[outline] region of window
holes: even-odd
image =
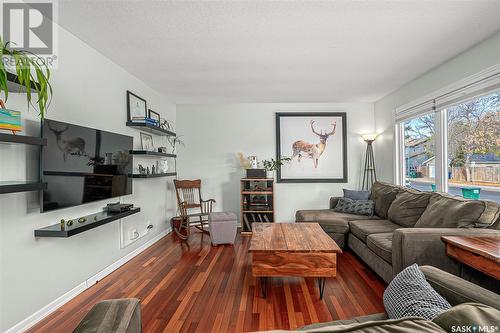
[[[447,124],[448,186],[448,193],[474,199],[478,198],[500,202],[500,92],[481,97],[447,108]]]
[[[435,115],[433,113],[412,119],[403,123],[404,147],[404,184],[409,187],[424,191],[428,191],[435,190]]]

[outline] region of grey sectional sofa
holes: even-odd
[[[441,193],[422,192],[377,181],[371,189],[371,199],[375,204],[375,215],[365,216],[335,212],[333,209],[338,201],[335,197],[330,199],[330,209],[316,210],[300,210],[296,212],[296,222],[318,222],[327,233],[342,247],[348,247],[353,251],[387,282],[391,281],[394,276],[406,267],[414,263],[421,265],[431,265],[479,284],[498,293],[499,287],[497,281],[464,266],[447,256],[445,252],[445,246],[440,236],[449,235],[490,236],[500,237],[500,207],[497,203],[483,200],[471,201]]]

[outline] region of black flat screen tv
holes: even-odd
[[[47,182],[47,188],[41,196],[41,211],[44,212],[69,207],[100,200],[132,194],[132,180],[128,175],[132,173],[132,160],[129,153],[133,148],[133,138],[128,136],[53,120],[45,119],[42,124],[42,136],[47,139],[47,145],[43,147],[41,157],[41,171],[42,181]]]

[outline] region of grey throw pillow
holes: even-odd
[[[352,214],[372,216],[373,214],[374,206],[374,202],[370,200],[354,200],[347,198],[339,198],[338,202],[336,206],[333,210],[336,212],[348,213]]]
[[[420,270],[417,264],[413,264],[402,271],[392,280],[383,295],[383,303],[389,318],[396,319],[407,317],[419,317],[424,319],[431,320],[441,313],[451,308],[449,302],[436,292],[426,280],[424,275]]]
[[[360,191],[345,189],[343,189],[344,197],[347,198],[354,200],[369,200],[370,198],[371,191]]]

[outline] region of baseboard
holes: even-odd
[[[100,280],[127,262],[166,235],[171,231],[170,228],[161,232],[148,241],[117,261],[96,274],[85,281],[87,289],[95,284]]]
[[[27,330],[49,315],[63,305],[87,289],[91,287],[100,280],[148,248],[166,235],[172,231],[168,228],[156,235],[151,239],[131,252],[88,279],[79,284],[75,287],[48,304],[20,322],[7,330],[3,333],[20,333]]]

